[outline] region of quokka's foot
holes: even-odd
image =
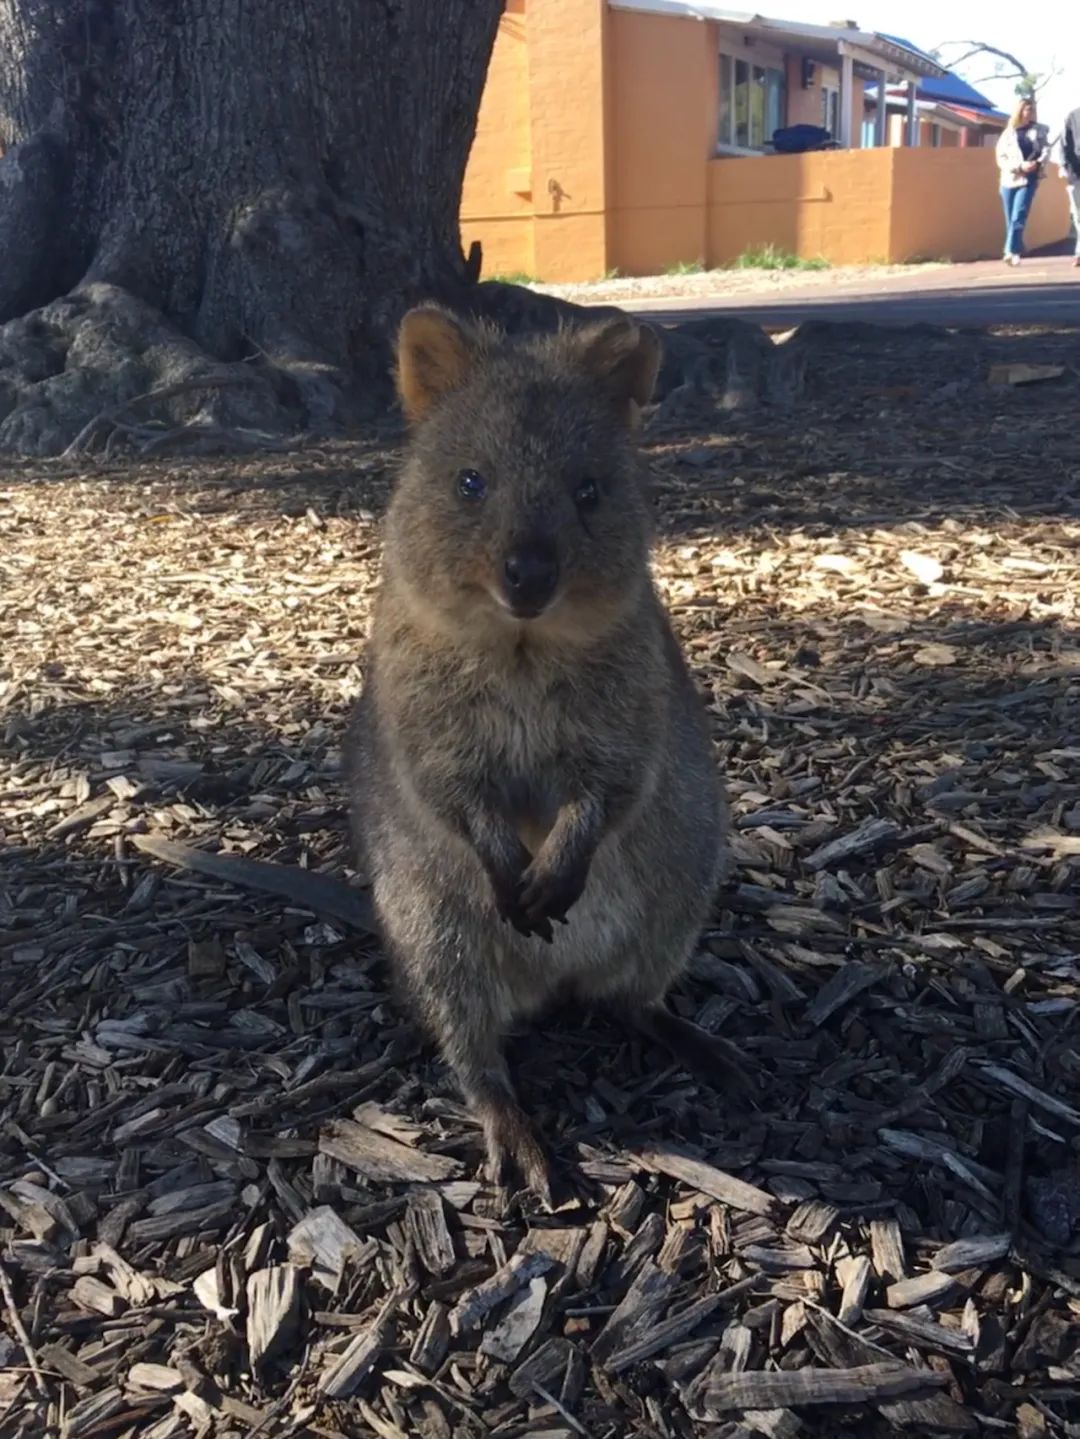
[[[492,1182],[504,1191],[529,1190],[549,1211],[553,1206],[552,1162],[524,1112],[509,1095],[487,1098],[477,1111],[483,1122],[488,1154],[488,1172]]]

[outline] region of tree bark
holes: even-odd
[[[0,323],[0,449],[47,455],[64,451],[101,411],[168,385],[169,402],[139,406],[132,426],[196,421],[258,430],[333,429],[373,414],[388,401],[388,338],[405,306],[424,296],[460,303],[474,277],[462,256],[457,228],[461,187],[502,0],[0,0]]]

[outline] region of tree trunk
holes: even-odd
[[[406,305],[424,296],[459,302],[470,279],[457,234],[461,187],[502,0],[23,0],[0,1],[0,323],[0,449],[43,456],[93,439],[95,418],[110,410],[110,430],[132,435],[142,448],[164,442],[177,425],[248,431],[331,430],[375,413],[388,400],[388,337]],[[131,401],[168,387],[169,397]]]

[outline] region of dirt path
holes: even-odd
[[[533,289],[578,303],[611,303],[633,308],[639,301],[712,301],[723,303],[733,298],[766,298],[793,292],[826,293],[838,286],[863,290],[896,280],[916,281],[922,276],[950,269],[947,265],[923,264],[914,266],[906,265],[855,266],[774,270],[753,268],[718,270],[639,277],[618,277],[579,284],[550,285],[534,284]]]
[[[788,272],[726,271],[687,276],[664,276],[580,286],[547,287],[548,291],[583,304],[615,304],[668,324],[715,314],[738,316],[772,328],[787,328],[808,319],[841,320],[902,324],[925,323],[957,328],[981,328],[1005,325],[1080,325],[1080,272],[1065,253],[1028,260],[1014,270],[995,261],[950,265],[889,266]]]

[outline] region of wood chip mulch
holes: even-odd
[[[231,461],[8,467],[0,477],[0,1435],[435,1439],[807,1435],[1080,1435],[1080,461],[1078,335],[822,337],[797,409],[659,419],[649,435],[660,525],[657,574],[714,708],[717,755],[730,781],[738,869],[674,1003],[739,1045],[769,1076],[757,1111],[699,1083],[600,1016],[558,1015],[510,1047],[519,1085],[573,1184],[556,1214],[500,1205],[481,1174],[481,1144],[448,1079],[393,1003],[377,943],[362,925],[161,863],[138,846],[163,840],[343,877],[349,860],[338,763],[343,717],[358,685],[392,451],[358,443]],[[1064,362],[1060,377],[1031,385],[988,384],[992,364]]]

